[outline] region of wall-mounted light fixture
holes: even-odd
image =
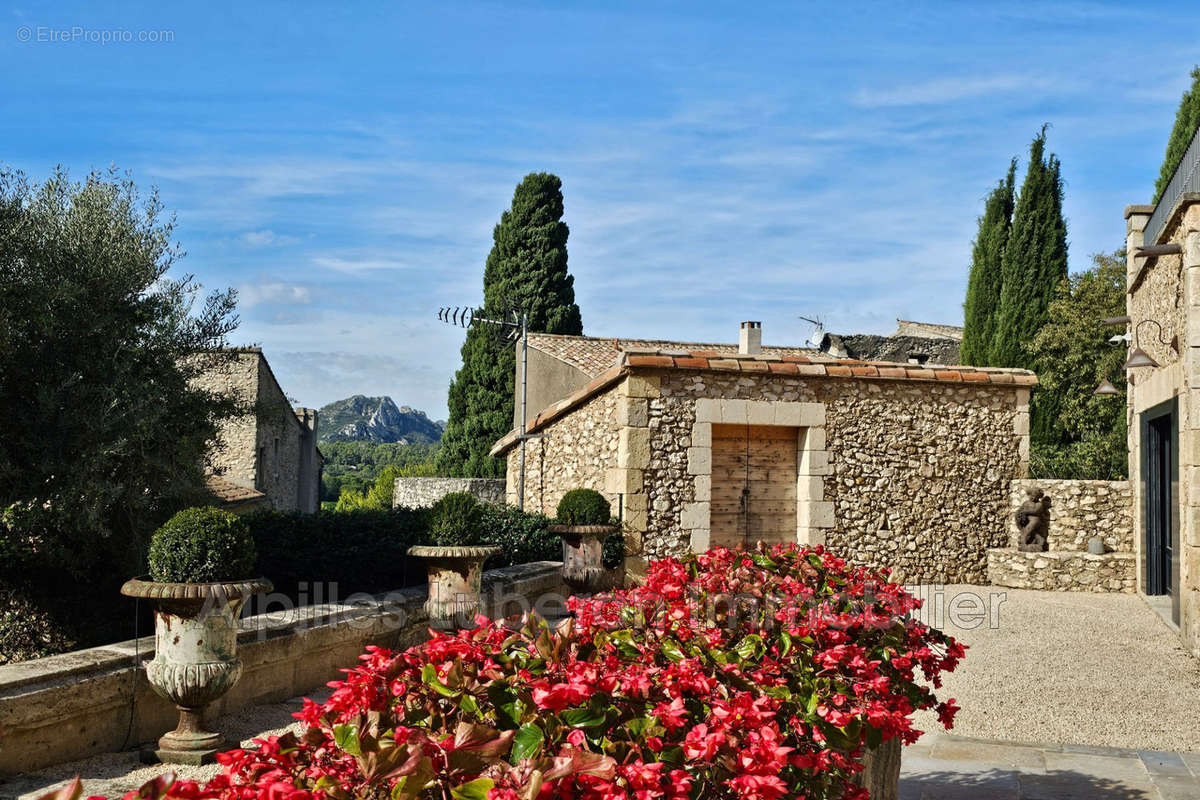
[[[1123,394],[1112,382],[1107,379],[1104,379],[1093,392],[1093,395],[1100,396],[1104,396],[1119,395]]]
[[[1170,341],[1164,340],[1162,327],[1155,319],[1144,319],[1135,325],[1133,331],[1134,345],[1124,366],[1126,370],[1148,367],[1156,368],[1162,365],[1139,346],[1139,328],[1148,323],[1154,325],[1158,332],[1158,340],[1160,344],[1169,346],[1177,352],[1177,338]]]

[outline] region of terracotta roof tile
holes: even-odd
[[[886,362],[869,362],[858,360],[814,360],[789,354],[748,356],[727,352],[715,353],[723,357],[713,357],[711,350],[685,350],[657,351],[642,349],[637,352],[622,353],[619,360],[600,373],[585,387],[538,414],[529,427],[530,432],[536,431],[586,402],[597,393],[615,384],[632,370],[692,369],[768,373],[772,375],[791,375],[870,380],[895,380],[942,383],[960,383],[1032,386],[1038,384],[1037,375],[1026,370],[961,366],[950,369],[933,369]],[[500,455],[519,441],[518,432],[514,430],[498,441],[490,451],[493,456]],[[579,337],[558,337],[566,340]]]
[[[229,506],[266,501],[267,497],[263,492],[236,484],[221,476],[215,475],[210,475],[205,478],[206,486],[212,495],[224,506]]]
[[[531,333],[529,337],[530,346],[555,357],[594,377],[612,367],[624,354],[686,355],[701,358],[727,358],[738,354],[737,344],[695,343],[661,340],[604,338]],[[816,360],[833,360],[829,356],[814,348],[790,346],[763,346],[761,354],[771,360],[786,356]]]

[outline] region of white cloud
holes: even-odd
[[[309,305],[312,301],[312,292],[308,286],[280,281],[265,280],[254,283],[245,283],[238,286],[239,307],[250,308],[264,304],[291,305]]]
[[[854,105],[867,108],[919,105],[933,105],[951,103],[971,98],[994,94],[1045,89],[1055,85],[1049,78],[1029,75],[998,75],[992,76],[942,78],[924,82],[898,86],[888,89],[860,89],[853,97]]]
[[[285,246],[296,243],[299,239],[293,236],[279,234],[269,228],[260,230],[245,232],[238,237],[241,242],[247,246],[254,247]]]

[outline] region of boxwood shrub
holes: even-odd
[[[148,558],[151,579],[161,582],[200,583],[253,578],[256,559],[255,543],[245,522],[232,513],[211,506],[191,508],[178,512],[152,534]]]
[[[481,544],[483,540],[481,503],[468,492],[454,492],[444,496],[433,505],[429,512],[429,523],[430,543],[440,546],[469,546]]]
[[[558,504],[556,520],[559,524],[580,526],[589,525],[608,525],[611,520],[611,506],[601,493],[591,489],[579,488],[567,491]]]

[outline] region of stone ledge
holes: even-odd
[[[1132,593],[1136,591],[1136,556],[1131,553],[1108,553],[1101,555],[1071,551],[1021,552],[1011,548],[995,548],[987,550],[987,571],[989,583],[1014,588],[1067,591]]]
[[[176,724],[175,708],[150,690],[143,667],[154,655],[154,637],[145,637],[0,667],[0,729],[3,733],[3,747],[0,751],[0,776],[25,772],[153,740]],[[424,585],[373,595],[361,594],[357,602],[321,605],[251,616],[240,621],[239,654],[246,666],[242,678],[227,696],[210,707],[211,714],[228,714],[244,706],[301,695],[339,677],[339,669],[350,666],[368,643],[402,649],[425,639],[427,618],[423,606],[427,590]],[[489,571],[484,574],[484,608],[512,613],[547,598],[551,607],[561,607],[561,600],[571,594],[561,580],[561,562],[545,560]]]

